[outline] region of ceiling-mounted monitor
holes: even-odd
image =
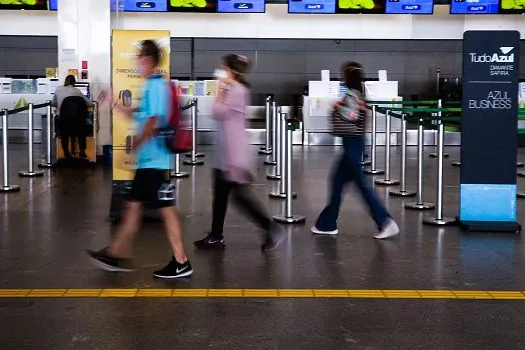
[[[499,5],[499,10],[501,14],[525,14],[525,0],[500,0]]]
[[[126,0],[111,0],[111,11],[134,12],[167,12],[167,4],[168,0],[156,0],[148,1]],[[68,0],[61,0],[66,1]]]
[[[217,0],[217,12],[222,13],[265,13],[266,8],[265,4],[265,0],[252,0],[248,1],[232,0]]]
[[[168,11],[173,12],[185,12],[208,13],[215,13],[217,10],[217,5],[216,0],[168,0]]]
[[[288,13],[295,14],[334,14],[336,11],[336,0],[288,0]]]
[[[48,4],[47,0],[0,0],[0,10],[48,10]]]
[[[451,0],[450,13],[453,14],[463,14],[461,15],[469,14],[499,14],[499,0]]]
[[[386,0],[385,13],[390,14],[433,14],[434,8],[434,0]]]
[[[385,0],[336,0],[336,13],[347,14],[385,14]]]

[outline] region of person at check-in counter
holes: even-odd
[[[319,216],[315,224],[311,229],[312,233],[320,235],[335,235],[339,233],[337,222],[345,188],[353,182],[362,196],[377,227],[377,231],[373,237],[377,239],[384,239],[395,236],[400,232],[398,226],[372,189],[366,184],[361,164],[364,145],[365,117],[365,109],[362,68],[361,64],[354,62],[343,64],[341,71],[344,82],[348,90],[342,99],[334,103],[332,115],[332,134],[342,138],[343,152],[336,162],[331,176],[330,187],[331,192],[326,206]]]
[[[87,108],[92,106],[92,102],[75,86],[76,80],[73,75],[68,75],[65,80],[64,85],[57,87],[52,100],[51,105],[56,108],[56,116],[58,123],[61,139],[61,143],[65,158],[70,160],[71,156],[69,148],[69,143],[70,139],[74,143],[74,137],[78,138],[80,151],[78,155],[82,158],[87,158],[86,151],[86,136]],[[85,114],[83,115],[60,115],[62,114]],[[64,105],[66,111],[61,111]],[[65,103],[68,98],[70,100]],[[71,100],[72,97],[76,99]]]

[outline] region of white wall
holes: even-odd
[[[183,14],[171,13],[151,14],[129,13],[119,14],[117,24],[113,23],[113,28],[130,29],[169,29],[174,37],[268,38],[319,38],[342,39],[461,39],[465,30],[480,29],[513,29],[521,31],[522,38],[525,38],[525,16],[504,16],[498,15],[472,16],[450,15],[448,6],[435,6],[435,14],[430,16],[422,15],[291,15],[287,14],[287,5],[267,5],[267,14]],[[56,13],[40,11],[0,11],[0,35],[58,35]]]

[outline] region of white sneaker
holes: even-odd
[[[331,231],[322,231],[318,229],[314,226],[311,228],[311,232],[318,235],[337,235],[339,233],[338,229]]]
[[[397,224],[394,220],[390,219],[389,219],[387,223],[380,232],[374,235],[375,240],[376,239],[384,239],[389,238],[395,236],[400,232],[399,228]]]

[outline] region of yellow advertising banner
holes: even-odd
[[[170,54],[170,31],[115,30],[114,29],[112,36],[112,80],[113,100],[118,103],[136,108],[142,96],[143,77],[137,73],[136,60],[141,41],[150,39],[156,41],[162,51],[162,58],[158,70],[169,79]],[[112,114],[113,166],[113,180],[133,180],[135,165],[133,153],[126,151],[126,145],[130,143],[132,137],[135,133],[135,128],[132,121],[117,109],[113,109]]]

